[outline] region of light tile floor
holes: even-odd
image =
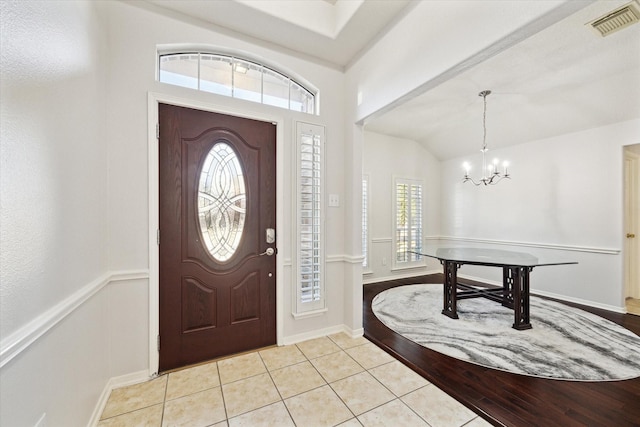
[[[107,402],[98,427],[131,426],[212,426],[216,427],[265,426],[309,426],[313,427],[332,426],[385,426],[478,427],[491,425],[464,406],[364,338],[353,339],[344,334],[336,334],[288,346],[271,348],[208,363],[170,373],[143,383],[113,390]]]

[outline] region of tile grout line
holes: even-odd
[[[228,427],[229,425],[229,421],[228,423],[229,418],[227,409],[227,405],[226,400],[224,395],[224,391],[220,370],[220,366],[217,361],[213,363],[217,364],[216,365],[216,371],[218,376],[218,380],[220,385],[220,391],[222,399],[222,402],[225,414],[225,420],[224,420],[226,423]]]
[[[347,351],[361,347],[373,345],[372,351],[380,348],[368,340],[361,344],[343,347],[332,336],[326,336],[338,349],[311,359],[297,344],[292,344],[302,357],[299,361],[286,362],[287,364],[271,370],[267,367],[265,359],[259,350],[254,351],[262,364],[263,372],[233,381],[228,384],[253,378],[266,372],[271,383],[277,393],[278,400],[260,407],[249,410],[240,414],[236,414],[234,418],[253,412],[278,403],[283,404],[290,420],[297,425],[289,408],[286,404],[285,399],[272,374],[280,370],[303,364],[308,363],[325,384],[294,394],[286,399],[290,399],[328,385],[330,389],[352,416],[344,422],[352,420],[362,424],[358,417],[375,410],[389,403],[396,401],[407,408],[421,420],[430,426],[427,420],[420,416],[413,407],[403,401],[402,398],[426,387],[433,384],[429,382],[415,389],[398,396],[393,391],[370,371],[392,364],[397,359],[393,358],[389,361],[377,364],[375,350],[372,355],[367,354],[367,350],[361,353],[356,353],[363,362],[359,361]],[[374,379],[376,383],[389,393],[392,399],[368,409],[359,415],[354,412],[333,386],[338,382],[359,375],[365,372]],[[345,353],[362,371],[337,379],[331,383],[320,372],[312,361],[326,356],[336,355],[341,352]],[[167,402],[183,398],[205,391],[214,389],[219,386],[208,387],[204,390],[199,390],[167,401],[171,374],[167,372],[164,382],[164,387],[160,420],[160,427],[164,422]],[[225,422],[227,427],[231,424],[227,407],[227,402],[223,388],[220,366],[216,360],[215,362],[209,362],[215,364],[216,373],[219,384],[225,419],[218,422]],[[154,406],[150,405],[121,413],[109,418],[125,415]],[[477,415],[464,423],[460,427],[466,426],[477,418],[483,419]],[[369,361],[376,365],[367,369],[363,363],[370,365]]]
[[[401,396],[398,396],[383,383],[372,373],[367,370],[367,371],[374,379],[376,381],[392,394],[395,397],[392,400],[381,404],[364,412],[362,415],[396,400],[405,406],[412,412],[420,419],[430,426],[430,423],[421,416],[409,405],[400,398],[423,388],[431,384],[430,382],[416,389],[406,393]],[[393,363],[393,359],[392,361],[376,366],[370,369],[373,369],[389,364]]]
[[[284,401],[284,399],[271,374],[271,372],[266,365],[262,356],[259,351],[258,353],[259,355],[275,388],[277,392],[280,397],[280,401],[284,407],[291,420],[295,427],[296,424],[294,419],[289,409]],[[285,367],[291,366],[294,366],[295,364],[293,365],[289,365]],[[306,356],[302,355],[306,358]],[[301,362],[299,363],[303,363],[305,362]],[[298,351],[300,351],[299,348]]]
[[[354,417],[358,423],[362,425],[358,417],[354,412],[332,386],[331,383],[325,380],[333,392]],[[349,355],[342,346],[335,341],[329,336],[327,337],[343,352],[350,358],[359,366],[366,372],[366,369]],[[360,373],[356,373],[340,379],[334,381],[334,383],[343,379],[351,377]],[[342,423],[350,420],[348,419],[336,425],[342,424]]]
[[[400,398],[421,389],[433,384],[429,382],[426,384],[401,396],[398,396],[377,378],[370,370],[389,364],[393,363],[394,360],[374,366],[369,369],[364,366],[356,360],[356,359],[337,343],[336,344],[356,363],[378,383],[393,396],[393,399],[371,408],[359,415],[354,415],[355,419],[360,422],[358,417],[374,410],[396,400],[406,407],[429,426],[431,426],[431,424],[421,416],[409,405]],[[349,410],[351,410],[346,403],[334,389],[331,385],[333,383],[328,383],[332,389]],[[350,349],[364,346],[369,343],[373,344],[376,349],[380,349],[376,345],[370,342],[347,348]],[[335,381],[334,383],[354,376],[363,372],[360,372]]]
[[[332,383],[327,382],[329,386],[336,395],[345,406],[351,412],[358,423],[362,424],[357,416],[354,412],[343,399],[337,391],[333,388]],[[366,368],[356,360],[348,353],[347,354],[346,349],[329,337],[341,350],[343,352],[352,360],[366,372],[370,375],[375,378],[372,374],[370,374]],[[353,374],[335,381],[333,383],[352,377],[363,372],[359,372],[354,374]],[[351,348],[355,348],[360,346],[349,347]],[[366,345],[366,343],[361,345],[362,346]],[[391,394],[395,396],[392,392]],[[365,411],[364,413],[369,412]]]
[[[158,427],[162,427],[162,426],[164,422],[165,409],[166,401],[169,385],[169,375],[171,374],[166,374],[166,379],[165,384],[164,395],[162,405],[162,410],[160,420],[160,426]]]

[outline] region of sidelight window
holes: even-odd
[[[368,215],[369,209],[369,177],[365,174],[362,179],[362,248],[363,260],[362,265],[363,269],[368,269],[369,265],[369,250],[368,246],[369,230],[369,219]]]
[[[305,113],[316,114],[317,110],[316,106],[317,92],[288,75],[264,64],[246,59],[222,54],[197,52],[159,54],[159,81],[165,83],[186,87],[203,91],[278,107]]]
[[[297,280],[298,286],[295,304],[294,315],[324,310],[325,306],[324,267],[324,220],[323,197],[324,167],[324,127],[303,123],[297,123],[297,141],[298,145],[297,156],[297,232]]]

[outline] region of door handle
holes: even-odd
[[[275,254],[277,252],[274,250],[275,249],[270,247],[266,249],[265,252],[264,252],[258,255],[262,256],[266,255],[267,256],[271,256]]]
[[[633,233],[627,233],[626,236],[628,238],[635,238],[635,234]]]

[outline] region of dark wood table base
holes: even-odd
[[[529,275],[534,267],[508,266],[503,267],[503,288],[479,288],[459,283],[457,277],[457,271],[464,264],[456,261],[440,260],[444,270],[443,309],[441,313],[453,319],[458,319],[457,308],[457,301],[463,299],[482,297],[498,302],[514,311],[514,321],[513,328],[519,330],[531,329],[530,316],[530,284]]]

